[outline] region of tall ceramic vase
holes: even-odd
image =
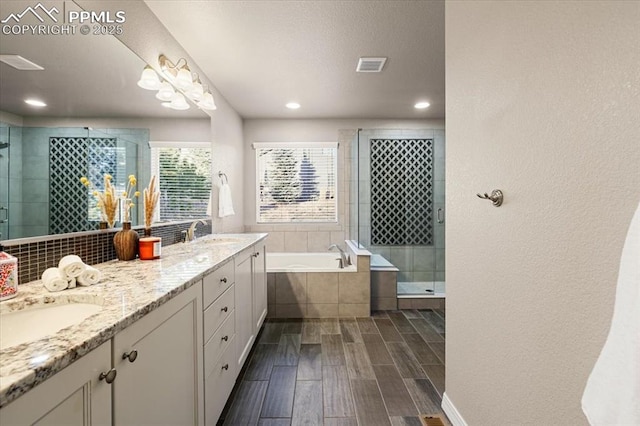
[[[138,245],[139,237],[137,232],[131,229],[131,222],[124,222],[121,230],[114,235],[114,246],[117,257],[119,260],[126,261],[135,259],[138,253]]]

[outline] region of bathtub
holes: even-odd
[[[350,250],[352,265],[339,269],[340,252],[304,253],[275,253],[267,252],[266,263],[267,271],[268,317],[274,318],[309,318],[366,317],[370,315],[370,301],[371,295],[370,286],[369,253],[364,254],[359,251]]]
[[[339,265],[340,252],[312,253],[273,253],[267,252],[266,268],[268,273],[297,272],[301,273],[320,272],[357,272],[356,260],[352,254],[351,259],[354,264],[341,269]]]

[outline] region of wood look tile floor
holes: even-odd
[[[418,414],[440,414],[446,420],[440,406],[444,388],[445,366],[445,315],[442,310],[377,311],[365,318],[268,320],[267,319],[217,425],[339,425],[343,426],[410,425],[421,426]]]

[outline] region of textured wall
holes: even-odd
[[[512,424],[586,424],[579,404],[586,380],[604,342],[611,319],[620,254],[629,223],[640,198],[640,2],[463,2],[451,1],[446,3],[447,177],[447,369],[446,394],[469,425]],[[474,194],[500,187],[506,196],[504,206],[495,208]]]

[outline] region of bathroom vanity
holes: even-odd
[[[32,424],[38,422],[62,424],[182,424],[215,425],[266,316],[267,303],[264,242],[267,234],[227,234],[202,238],[190,243],[173,245],[164,249],[162,258],[155,261],[108,262],[95,266],[104,273],[99,285],[52,293],[46,292],[39,281],[21,285],[19,297],[2,305],[0,311],[25,309],[38,298],[60,299],[73,293],[83,297],[94,297],[103,304],[100,312],[78,323],[44,338],[0,350],[0,419],[3,424]]]

